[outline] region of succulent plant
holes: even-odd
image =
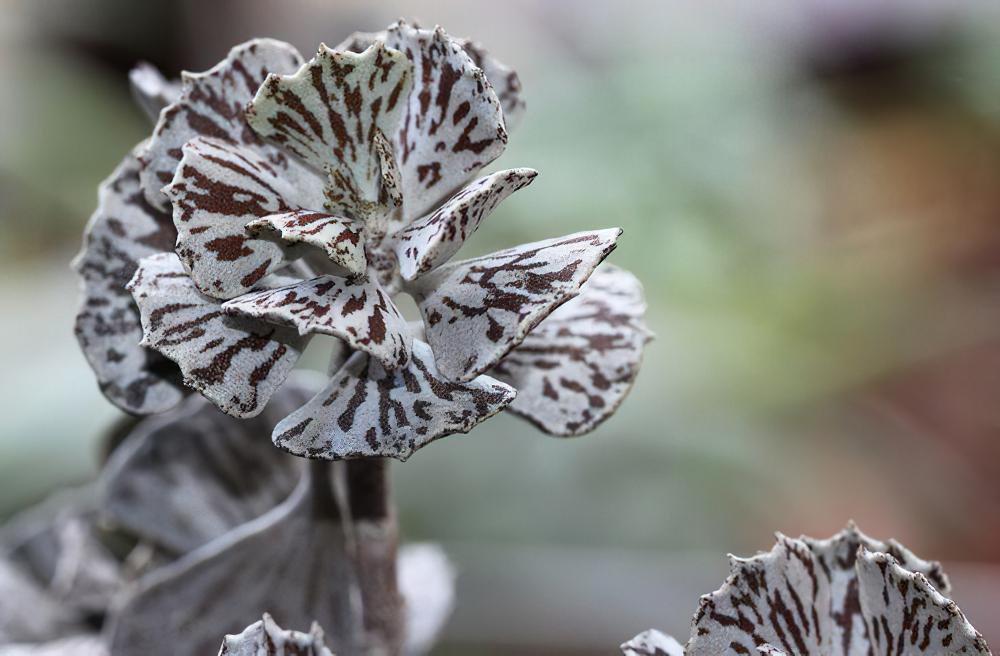
[[[202,74],[184,74],[179,91],[146,67],[132,73],[133,89],[145,108],[164,105],[151,138],[137,147],[102,188],[101,200],[76,267],[84,279],[86,296],[76,332],[108,398],[132,413],[158,412],[180,401],[179,379],[236,417],[259,414],[315,334],[339,339],[330,384],[277,426],[274,443],[299,456],[330,459],[387,456],[403,459],[438,437],[467,430],[506,407],[555,435],[587,433],[615,410],[634,380],[648,332],[642,324],[644,305],[637,280],[618,268],[597,266],[614,247],[620,229],[596,230],[529,244],[453,264],[448,261],[504,198],[533,182],[532,169],[508,169],[476,178],[477,172],[503,153],[509,123],[524,112],[517,75],[473,43],[400,22],[377,34],[358,34],[304,63],[291,45],[261,38],[236,47],[216,66]],[[419,307],[423,325],[408,324],[392,299],[397,293],[411,294]],[[517,387],[530,392],[517,400]]]
[[[720,589],[702,597],[692,623],[691,636],[685,646],[653,629],[622,645],[625,656],[717,656],[721,654],[772,654],[776,656],[859,656],[873,654],[991,654],[984,640],[953,602],[945,597],[951,587],[938,562],[921,560],[897,542],[872,540],[852,525],[826,541],[804,537],[794,539],[778,534],[775,546],[768,552],[749,558],[731,557],[731,574]]]
[[[114,654],[201,653],[220,635],[268,612],[292,627],[322,623],[337,653],[420,653],[428,648],[451,605],[451,571],[439,551],[397,551],[398,536],[384,459],[404,460],[435,439],[468,430],[507,407],[553,435],[586,434],[613,413],[631,387],[647,340],[641,287],[633,275],[601,262],[614,248],[621,229],[590,230],[453,263],[454,255],[501,202],[536,179],[535,170],[518,168],[482,173],[502,152],[525,107],[517,75],[477,44],[401,21],[378,33],[356,33],[334,49],[323,46],[306,62],[290,44],[261,38],[236,46],[212,69],[171,82],[145,64],[130,74],[133,95],[156,126],[103,184],[75,264],[85,290],[75,332],[107,398],[131,414],[166,414],[148,421],[116,451],[101,477],[101,517],[140,545],[130,558],[132,583],[115,594],[105,634]],[[288,379],[307,343],[317,336],[332,337],[328,380],[306,396],[301,378]],[[393,300],[400,294],[412,295],[421,317],[409,322]],[[316,461],[308,467],[253,436],[266,431],[281,450]],[[280,631],[267,618],[247,630],[255,636]],[[233,419],[225,419],[203,401],[182,400],[193,389]]]

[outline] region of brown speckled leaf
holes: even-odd
[[[305,372],[294,372],[258,417],[248,420],[228,417],[199,395],[192,396],[171,413],[145,420],[130,434],[109,460],[101,474],[102,506],[106,519],[147,543],[174,554],[184,554],[269,511],[288,497],[301,475],[301,461],[275,449],[267,438],[279,419],[309,399],[323,383],[322,376],[307,376]]]
[[[362,233],[364,227],[358,221],[320,212],[308,210],[298,210],[288,213],[272,215],[249,222],[246,227],[250,235],[264,235],[268,232],[276,233],[287,244],[305,244],[322,249],[333,264],[340,268],[342,273],[349,276],[358,276],[365,273],[367,265]]]
[[[439,266],[452,257],[486,217],[490,215],[501,202],[514,192],[529,185],[537,175],[537,170],[523,168],[500,171],[476,180],[465,187],[432,213],[406,227],[396,238],[395,252],[400,264],[400,272],[404,279],[410,280]]]
[[[875,654],[945,654],[990,655],[990,651],[984,639],[967,620],[955,603],[938,592],[923,574],[906,569],[893,556],[883,553],[872,553],[862,548],[858,554],[856,566],[861,608]]]
[[[251,417],[260,413],[270,397],[292,369],[306,341],[292,330],[249,320],[226,316],[219,302],[199,293],[174,254],[158,254],[142,260],[129,286],[139,308],[144,334],[143,344],[155,349],[179,365],[187,385],[199,391],[226,413],[240,417]]]
[[[208,136],[254,148],[280,171],[290,165],[290,159],[278,149],[263,142],[247,125],[244,113],[246,106],[270,72],[288,73],[296,70],[302,62],[300,54],[289,44],[269,39],[255,39],[232,48],[225,59],[205,73],[182,73],[182,96],[161,113],[148,146],[143,151],[140,158],[144,164],[141,176],[143,191],[150,202],[159,207],[167,207],[169,201],[160,191],[163,186],[171,182],[180,159],[182,146],[196,136]]]
[[[521,95],[522,89],[520,79],[515,71],[489,54],[483,46],[469,39],[461,39],[460,43],[465,51],[484,72],[498,97],[502,107],[505,126],[508,132],[512,132],[519,124],[524,114],[526,107],[525,102]]]
[[[848,656],[867,653],[869,645],[859,602],[858,576],[856,569],[856,557],[860,548],[891,554],[909,570],[920,573],[930,579],[940,592],[949,593],[950,585],[939,563],[920,559],[896,541],[890,540],[884,542],[873,539],[860,532],[852,522],[842,531],[827,540],[817,540],[805,537],[801,538],[809,547],[829,583],[829,613],[834,619],[828,630],[827,649],[830,656]]]
[[[314,622],[309,633],[281,629],[269,614],[264,613],[263,619],[256,622],[237,635],[226,635],[219,652],[219,656],[292,656],[334,656],[325,645],[323,630]]]
[[[95,373],[102,392],[116,405],[127,412],[145,414],[161,412],[177,404],[184,395],[176,367],[157,353],[139,345],[142,335],[138,313],[131,295],[125,288],[142,257],[172,249],[176,234],[169,216],[156,210],[145,201],[138,184],[138,162],[131,153],[100,186],[98,207],[88,222],[82,250],[73,261],[73,267],[82,279],[83,298],[76,318],[75,333],[85,356]]]
[[[181,89],[179,81],[167,80],[155,67],[148,63],[142,62],[133,68],[129,74],[130,87],[134,99],[146,115],[155,123],[158,119],[160,113],[163,108],[179,100]]]
[[[613,249],[621,230],[615,228],[579,233],[516,247],[481,257],[444,266],[417,279],[412,287],[425,323],[427,336],[442,374],[451,380],[469,380],[492,367],[513,348],[522,342],[530,331],[556,308],[574,296],[596,267]]]
[[[827,540],[791,539],[779,534],[773,550],[748,559],[731,557],[731,575],[719,590],[702,597],[685,650],[686,656],[716,656],[720,654],[772,654],[776,656],[869,656],[873,654],[990,654],[984,642],[953,603],[941,595],[930,581],[947,588],[947,581],[936,562],[921,560],[894,541],[880,542],[861,534],[853,525]]]
[[[578,435],[589,432],[615,412],[630,390],[639,370],[644,345],[652,338],[643,321],[645,306],[640,282],[629,272],[603,263],[582,287],[578,296],[561,306],[529,333],[526,338],[490,371],[490,375],[510,384],[520,391],[508,410],[529,420],[548,433],[563,436]]]
[[[414,65],[414,88],[407,100],[402,126],[395,138],[395,153],[400,165],[403,185],[403,210],[407,221],[419,218],[463,184],[480,169],[498,157],[504,150],[507,140],[500,103],[482,70],[473,61],[458,42],[440,29],[426,31],[401,22],[389,27],[385,38],[387,47],[404,52]]]
[[[247,223],[255,219],[317,206],[322,202],[322,179],[303,168],[277,169],[253,150],[216,139],[199,137],[185,144],[182,159],[173,182],[164,190],[173,203],[173,218],[178,234],[176,252],[200,291],[216,298],[232,298],[253,288],[263,277],[287,264],[289,256],[282,244],[269,239],[254,238],[246,228]]]
[[[265,515],[230,532],[145,577],[121,605],[109,633],[113,653],[122,656],[170,656],[211,653],[218,648],[220,635],[240,633],[248,619],[267,612],[285,626],[308,626],[315,620],[328,631],[327,644],[335,653],[360,654],[361,631],[358,590],[344,525],[337,516],[316,515],[315,505],[328,503],[316,495],[311,475],[304,478],[288,500]]]
[[[501,103],[506,130],[510,132],[515,129],[522,119],[525,109],[525,102],[521,95],[522,91],[520,79],[515,71],[492,56],[482,45],[470,39],[455,39],[477,66],[482,69]],[[378,32],[356,32],[335,47],[335,50],[349,50],[353,52],[360,52],[376,41],[386,41],[386,30]]]
[[[623,656],[684,656],[684,649],[675,639],[656,630],[651,629],[640,634],[620,646]]]
[[[801,541],[777,535],[777,543],[770,552],[746,559],[731,557],[731,575],[720,589],[701,599],[686,652],[692,656],[712,656],[729,651],[739,653],[740,647],[752,655],[762,643],[797,654],[819,656],[822,652],[824,635],[828,638],[831,621],[829,614],[821,615],[818,611],[829,604],[829,586],[826,578],[820,576],[818,564],[808,546]],[[806,608],[804,612],[795,612],[802,607]]]
[[[375,281],[370,279],[354,282],[342,277],[325,275],[277,288],[249,293],[225,303],[222,308],[231,316],[255,319],[296,328],[299,334],[321,333],[337,337],[346,342],[353,348],[372,355],[388,368],[395,369],[405,364],[409,359],[411,339],[408,333],[406,321],[389,296]]]
[[[273,439],[276,445],[294,454],[311,458],[336,459],[378,456],[405,460],[417,450],[432,441],[450,434],[469,431],[472,427],[503,409],[514,398],[515,390],[484,375],[468,383],[453,383],[442,377],[436,368],[430,348],[424,343],[415,340],[409,365],[395,372],[387,374],[379,364],[364,354],[356,354],[333,376],[328,385],[307,404],[287,417],[275,428]]]
[[[384,215],[392,205],[382,182],[384,164],[376,144],[396,132],[413,81],[412,67],[402,53],[387,48],[379,41],[361,53],[332,50],[322,44],[316,56],[293,75],[271,75],[259,90],[247,109],[247,120],[256,132],[295,154],[318,170],[328,173],[325,206],[332,213],[361,220]]]

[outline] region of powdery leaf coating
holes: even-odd
[[[469,380],[491,368],[512,349],[522,342],[531,330],[559,306],[574,296],[596,267],[614,249],[620,228],[579,233],[524,245],[442,267],[417,279],[412,287],[425,323],[428,341],[434,352],[438,368],[445,377],[454,380]]]
[[[411,360],[405,368],[389,373],[364,354],[355,354],[331,379],[328,385],[307,404],[287,417],[274,429],[273,440],[277,446],[298,456],[334,460],[363,457],[389,457],[405,460],[418,449],[437,439],[454,433],[467,432],[477,424],[499,412],[512,401],[516,393],[514,389],[489,377],[482,376],[468,383],[452,383],[438,373],[429,345],[414,340]]]
[[[363,653],[360,647],[362,632],[357,611],[358,593],[344,526],[338,517],[315,516],[316,497],[307,475],[288,500],[261,517],[238,528],[144,577],[136,588],[124,598],[109,632],[112,653],[123,656],[169,656],[212,653],[219,646],[219,635],[241,631],[248,617],[258,617],[267,611],[287,626],[307,626],[316,620],[329,631],[327,641],[332,651],[348,654]]]
[[[604,263],[592,275],[582,287],[579,295],[558,308],[527,335],[525,339],[491,370],[489,374],[519,389],[519,394],[508,410],[529,420],[542,430],[561,437],[588,433],[615,412],[630,390],[639,371],[644,346],[652,337],[642,319],[646,308],[640,283],[631,273]]]
[[[656,630],[651,629],[640,634],[620,646],[623,656],[684,656],[684,648],[675,639]]]
[[[482,70],[478,68],[459,43],[441,29],[425,30],[400,22],[387,29],[385,40],[387,47],[404,52],[414,65],[414,87],[408,98],[401,128],[395,135],[395,153],[399,161],[403,185],[403,211],[407,222],[421,216],[467,181],[478,170],[498,157],[504,150],[507,140],[500,103]]]
[[[521,96],[522,86],[516,71],[507,66],[489,54],[482,45],[469,39],[460,39],[459,42],[465,51],[483,71],[493,88],[502,106],[506,131],[511,132],[521,123],[527,104]]]
[[[894,541],[880,542],[867,537],[853,525],[827,540],[791,539],[779,534],[773,550],[748,559],[731,557],[731,575],[719,590],[701,599],[684,653],[688,656],[765,653],[777,656],[869,656],[873,654],[989,654],[987,646],[954,604],[933,587],[931,580],[947,588],[947,581],[936,562],[921,560]]]
[[[822,654],[824,636],[829,639],[831,619],[828,614],[820,615],[820,609],[828,607],[829,589],[809,548],[800,541],[778,535],[776,545],[769,553],[746,559],[731,557],[731,575],[719,590],[701,599],[686,652],[692,656],[727,653],[754,653],[758,646],[765,644],[802,656]]]
[[[863,548],[858,555],[856,567],[859,585],[861,609],[866,619],[867,630],[876,654],[965,654],[990,655],[990,651],[984,639],[970,624],[954,602],[946,598],[935,589],[924,575],[906,569],[890,555],[882,553],[872,553]]]
[[[439,266],[452,257],[487,216],[491,214],[501,202],[514,192],[529,185],[537,175],[537,170],[523,168],[500,171],[481,178],[469,184],[429,215],[409,225],[397,237],[395,252],[400,264],[400,272],[404,279],[410,280]]]
[[[278,169],[283,170],[291,164],[287,156],[262,141],[247,125],[244,113],[245,108],[269,73],[291,73],[301,65],[302,58],[293,46],[271,39],[255,39],[233,47],[225,59],[205,73],[182,73],[182,90],[180,98],[161,112],[149,144],[140,155],[143,166],[141,181],[146,198],[157,207],[167,207],[168,200],[159,190],[171,181],[182,155],[180,148],[191,139],[200,135],[253,147]]]
[[[264,613],[263,618],[248,627],[240,635],[226,635],[218,656],[334,656],[325,646],[323,630],[314,622],[309,633],[281,629],[269,614]]]
[[[251,221],[245,226],[250,235],[262,235],[266,231],[277,233],[283,241],[289,244],[305,244],[322,249],[330,260],[349,276],[359,276],[365,273],[367,266],[363,237],[363,226],[360,222],[330,214],[308,210],[299,210],[291,212],[272,215]]]
[[[395,133],[413,82],[412,66],[404,55],[377,42],[360,54],[347,51],[334,51],[321,44],[316,56],[293,75],[270,75],[247,108],[247,120],[256,132],[295,154],[315,168],[328,174],[325,207],[331,212],[362,220],[385,212],[384,205],[387,201],[383,191],[382,171],[386,153],[376,147],[377,135]]]
[[[406,364],[409,359],[411,342],[406,321],[387,293],[372,279],[353,282],[346,278],[325,275],[278,288],[249,293],[225,303],[222,308],[231,316],[257,319],[281,325],[294,326],[301,336],[311,333],[327,334],[342,339],[353,348],[369,354],[391,370]]]
[[[480,44],[466,38],[456,39],[456,41],[484,73],[494,90],[502,107],[505,126],[508,133],[515,129],[523,117],[526,106],[524,100],[521,96],[522,87],[519,77],[515,71],[495,58]],[[349,50],[353,52],[360,52],[376,41],[385,41],[386,31],[378,32],[356,32],[336,46],[334,50]]]
[[[864,619],[859,601],[859,585],[856,561],[859,549],[890,554],[908,570],[926,576],[941,593],[950,592],[950,584],[939,563],[921,559],[894,540],[878,541],[862,533],[852,522],[845,529],[829,539],[817,540],[805,537],[800,539],[809,546],[820,569],[828,580],[829,590],[829,604],[827,614],[833,618],[826,643],[833,656],[845,656],[866,652],[869,646]]]
[[[96,374],[100,388],[107,398],[123,410],[137,414],[148,414],[161,412],[177,404],[184,395],[175,366],[157,353],[141,346],[142,331],[137,310],[131,295],[125,288],[142,257],[172,249],[176,234],[170,217],[148,204],[142,194],[138,182],[139,164],[133,153],[125,157],[113,173],[100,185],[98,206],[87,225],[82,249],[73,262],[73,267],[82,279],[83,298],[76,317],[75,333],[85,357]]]
[[[181,86],[179,82],[168,80],[151,64],[143,62],[133,68],[129,74],[131,92],[136,102],[151,121],[156,122],[162,109],[167,106],[178,101],[181,93]]]
[[[221,299],[233,298],[253,288],[263,277],[287,264],[288,257],[282,245],[269,239],[253,238],[246,228],[247,223],[255,219],[321,205],[322,180],[304,168],[291,166],[281,171],[253,150],[212,138],[196,137],[183,146],[183,156],[172,183],[163,190],[173,203],[173,218],[178,234],[176,251],[194,283],[202,293]]]
[[[300,461],[276,450],[266,437],[283,415],[307,400],[318,387],[320,381],[293,376],[273,397],[262,414],[248,421],[225,416],[203,397],[193,396],[171,413],[143,421],[117,449],[101,474],[104,516],[142,540],[173,554],[184,554],[267,512],[287,498],[301,475]]]
[[[288,375],[301,353],[306,341],[292,330],[228,316],[224,312],[219,302],[200,294],[175,254],[158,254],[142,260],[129,286],[139,307],[144,335],[143,344],[155,349],[179,365],[187,385],[199,391],[226,413],[238,417],[251,417],[260,413],[269,398]]]

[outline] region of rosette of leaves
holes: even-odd
[[[306,63],[290,45],[261,38],[238,46],[207,73],[183,75],[179,90],[147,69],[133,75],[133,85],[144,106],[162,107],[152,137],[138,146],[101,188],[101,201],[76,264],[86,289],[76,331],[106,395],[124,410],[145,414],[176,405],[186,388],[198,390],[227,413],[244,418],[258,414],[291,370],[307,342],[317,335],[333,336],[341,347],[328,385],[275,429],[274,443],[297,455],[328,459],[385,456],[403,459],[438,437],[467,430],[505,407],[557,436],[588,433],[615,410],[632,385],[648,333],[642,323],[644,304],[637,279],[619,268],[598,265],[614,247],[620,229],[595,230],[532,243],[471,260],[449,262],[465,241],[506,197],[533,182],[535,170],[519,168],[478,174],[504,151],[509,130],[525,109],[516,74],[475,44],[401,22],[380,33],[355,35],[333,50],[324,46]],[[392,299],[398,293],[411,294],[420,310],[422,328],[412,329]]]
[[[984,639],[971,625],[954,602],[944,596],[951,588],[938,562],[922,560],[895,541],[880,542],[865,535],[852,525],[826,541],[804,537],[794,539],[778,534],[775,546],[768,552],[749,558],[731,557],[731,574],[720,589],[702,598],[694,617],[690,637],[685,646],[655,630],[647,631],[621,646],[625,656],[717,656],[723,654],[770,654],[776,656],[846,656],[940,654],[991,654]]]
[[[472,42],[400,22],[379,33],[360,34],[305,61],[291,45],[263,38],[240,44],[214,68],[170,82],[146,66],[131,74],[134,95],[156,125],[103,185],[75,268],[83,279],[84,301],[77,319],[76,334],[107,398],[134,415],[165,412],[194,390],[231,417],[248,420],[280,413],[267,432],[283,451],[315,460],[311,467],[283,465],[246,435],[261,428],[222,429],[212,452],[201,452],[168,434],[182,429],[173,420],[135,452],[123,447],[105,472],[105,512],[147,550],[142,577],[117,599],[106,633],[116,654],[202,653],[222,631],[233,631],[267,611],[286,626],[306,626],[319,619],[336,653],[419,653],[429,645],[451,603],[450,585],[429,584],[402,571],[403,556],[435,581],[451,577],[446,562],[435,551],[396,552],[398,539],[384,459],[405,459],[433,440],[470,429],[506,407],[556,436],[588,433],[616,410],[633,383],[648,334],[640,284],[629,272],[601,263],[615,246],[620,229],[591,230],[452,263],[461,246],[504,199],[532,182],[537,172],[522,168],[481,173],[505,148],[508,132],[524,111],[517,74]],[[317,337],[333,337],[329,380],[296,408],[274,403],[307,343]],[[408,323],[393,299],[402,293],[414,297],[421,320]]]

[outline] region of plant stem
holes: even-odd
[[[338,520],[342,518],[342,513],[333,487],[334,483],[333,479],[334,463],[321,460],[313,460],[309,462],[312,505],[312,517]]]
[[[347,482],[349,505],[357,546],[358,570],[364,617],[364,626],[368,641],[368,653],[394,656],[401,653],[405,629],[405,608],[398,590],[397,571],[398,530],[394,507],[391,501],[388,460],[383,458],[365,458],[347,462]]]

